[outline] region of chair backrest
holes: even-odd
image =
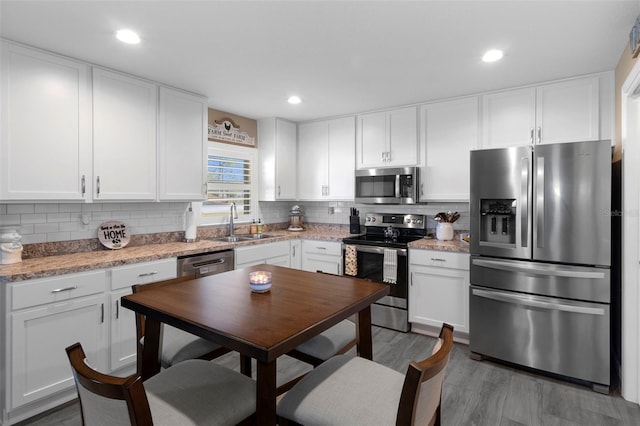
[[[143,341],[145,326],[145,315],[136,312],[135,316],[136,322],[136,331],[137,353],[137,373],[141,374],[142,370],[143,354]],[[194,279],[191,275],[186,277],[181,277],[157,282],[148,284],[138,284],[132,285],[132,292],[137,293],[142,291],[146,291],[163,286],[174,284]]]
[[[85,354],[80,343],[76,343],[66,348],[67,355],[69,359],[74,377],[79,397],[83,424],[88,425],[132,425],[141,426],[152,425],[152,418],[142,379],[137,375],[126,377],[117,377],[104,374],[95,370],[88,365]]]
[[[436,343],[431,356],[421,362],[411,362],[407,370],[400,400],[396,423],[398,425],[440,425],[440,419],[442,388],[446,368],[453,345],[453,327],[445,323],[441,328],[439,339]]]

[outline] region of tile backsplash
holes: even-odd
[[[105,221],[116,220],[126,223],[132,235],[162,233],[180,231],[184,231],[184,215],[189,203],[183,202],[164,202],[160,203],[44,203],[0,204],[0,225],[15,225],[22,236],[23,244],[80,240],[97,238],[97,227]],[[436,223],[433,219],[436,213],[443,211],[457,211],[462,215],[454,225],[454,230],[469,230],[469,203],[434,203],[411,205],[364,205],[351,202],[332,202],[278,201],[276,202],[260,202],[259,215],[265,224],[288,222],[289,212],[294,205],[298,205],[303,209],[303,223],[342,224],[349,224],[350,207],[359,208],[362,221],[366,212],[417,214],[423,214],[428,216],[427,228],[434,229]]]

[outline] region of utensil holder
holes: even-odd
[[[436,239],[444,241],[452,240],[454,235],[453,224],[446,222],[438,222],[436,225]]]
[[[360,229],[360,217],[358,216],[350,216],[350,234],[360,234],[361,230]]]

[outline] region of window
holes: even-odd
[[[237,222],[249,222],[257,216],[257,199],[258,195],[257,174],[257,149],[230,145],[219,143],[209,142],[207,166],[207,200],[199,206],[195,206],[196,212],[200,209],[199,220],[199,225],[211,225],[228,223],[228,219],[230,212],[230,203],[235,202],[238,214]]]

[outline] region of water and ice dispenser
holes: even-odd
[[[515,244],[516,240],[516,199],[481,199],[480,208],[480,242],[500,244]]]

